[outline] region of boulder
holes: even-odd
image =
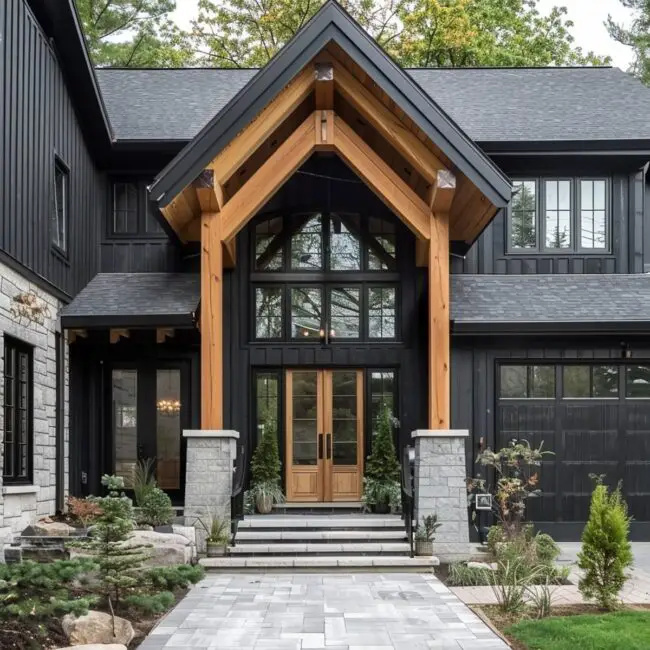
[[[86,615],[79,617],[69,614],[62,619],[62,627],[71,644],[78,647],[84,644],[121,644],[127,646],[132,640],[135,634],[131,623],[127,620],[116,616],[114,620],[111,615],[101,612],[90,610]]]
[[[144,563],[145,566],[165,566],[181,564],[191,564],[196,554],[196,546],[184,535],[172,533],[162,533],[151,531],[135,531],[127,543],[128,546],[144,545],[150,547],[142,550],[150,556]]]
[[[192,544],[196,545],[197,540],[196,535],[197,532],[195,526],[186,526],[174,524],[173,523],[172,528],[173,534],[180,535],[188,539]]]
[[[60,650],[127,650],[126,646],[122,644],[85,644],[81,645],[69,646],[65,648],[61,648]]]
[[[488,563],[471,561],[467,563],[467,567],[471,569],[479,569],[491,571],[495,571],[498,568],[496,563]]]
[[[63,522],[58,522],[54,521],[49,518],[43,518],[32,526],[35,536],[42,536],[65,537],[75,534],[75,528]]]

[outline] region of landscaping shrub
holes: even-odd
[[[88,528],[102,513],[101,509],[97,503],[91,498],[77,498],[69,495],[67,504],[69,513],[80,523],[83,528]]]
[[[74,581],[84,574],[97,568],[93,560],[57,560],[49,563],[38,563],[31,561],[13,564],[0,564],[0,620],[7,620],[28,618],[38,620],[70,613],[82,616],[94,602],[94,597],[88,597],[71,599],[70,591]]]
[[[544,583],[535,585],[527,586],[526,591],[529,602],[533,609],[537,618],[540,619],[550,616],[553,603],[553,599],[556,589],[551,586],[551,582],[547,579]]]
[[[157,567],[149,569],[145,572],[144,579],[151,583],[155,587],[163,590],[170,591],[179,588],[185,588],[200,581],[205,575],[204,569],[199,565],[179,565],[177,566]]]
[[[99,578],[103,595],[113,604],[117,605],[122,597],[132,594],[142,586],[141,574],[142,563],[147,556],[142,545],[130,545],[126,543],[132,533],[134,526],[134,513],[131,499],[119,491],[125,486],[122,477],[104,475],[101,482],[109,491],[108,496],[95,498],[102,512],[93,528],[92,536],[89,540],[75,544],[89,551],[96,557],[99,568]]]
[[[138,519],[138,523],[143,523],[155,527],[170,524],[174,515],[171,499],[165,492],[156,486],[154,486],[145,493],[140,504]]]
[[[169,609],[175,602],[175,598],[172,592],[166,591],[152,594],[145,593],[143,594],[137,593],[128,595],[123,599],[123,603],[129,607],[136,609],[146,614],[157,614],[162,613]]]
[[[372,440],[372,450],[367,459],[364,480],[363,502],[367,506],[373,506],[377,508],[386,508],[396,512],[401,506],[400,467],[393,440],[393,426],[394,420],[388,404],[384,403],[381,408],[378,424],[377,431]]]
[[[281,503],[285,500],[281,487],[281,463],[279,454],[276,425],[274,417],[269,416],[264,418],[264,426],[261,439],[252,455],[251,464],[251,482],[249,490],[244,495],[245,504],[253,506],[257,503],[260,510],[263,503],[269,501],[269,505],[275,503]]]
[[[495,513],[502,527],[505,538],[518,535],[523,528],[527,499],[539,495],[539,470],[544,456],[552,453],[543,450],[543,446],[531,448],[530,443],[525,440],[512,440],[509,445],[496,452],[488,448],[479,454],[476,463],[495,472],[496,482],[491,491],[496,506]],[[471,500],[475,498],[476,493],[484,493],[487,489],[487,481],[482,478],[475,478],[470,481]]]
[[[589,518],[582,535],[582,549],[578,556],[578,566],[585,572],[579,583],[579,590],[585,598],[596,600],[601,607],[611,610],[618,606],[618,595],[628,578],[624,570],[632,564],[633,559],[629,537],[629,529],[630,519],[619,487],[610,493],[607,487],[599,481],[595,487],[591,499]]]
[[[459,562],[450,565],[447,580],[448,586],[481,586],[490,584],[490,570],[473,567],[470,568],[465,562]]]
[[[507,560],[497,562],[497,571],[491,571],[489,575],[490,585],[497,600],[498,607],[503,613],[512,614],[518,614],[524,609],[526,602],[526,595],[528,587],[533,583],[536,578],[537,569],[528,567],[525,563]]]
[[[134,491],[134,499],[137,506],[141,506],[145,498],[157,485],[154,472],[155,460],[151,458],[147,458],[138,461],[133,469],[130,481],[129,487]]]

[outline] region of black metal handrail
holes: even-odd
[[[244,491],[247,463],[247,448],[243,443],[238,445],[238,453],[236,457],[235,466],[233,476],[233,483],[231,499],[231,545],[235,545],[239,521],[243,520],[245,507]]]
[[[415,526],[414,517],[414,473],[413,469],[414,465],[412,461],[410,452],[412,448],[405,446],[402,453],[401,474],[401,489],[402,511],[402,517],[404,521],[410,549],[410,557],[414,557],[414,530]]]

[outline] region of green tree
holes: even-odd
[[[506,66],[587,64],[606,63],[609,59],[586,53],[574,46],[570,30],[573,23],[566,19],[566,7],[556,7],[547,15],[541,15],[537,9],[537,0],[342,0],[342,4],[359,23],[403,66],[470,66],[483,65]],[[203,65],[229,67],[255,67],[264,65],[309,19],[323,5],[323,0],[233,0],[225,3],[209,0],[199,0],[199,14],[193,25],[190,41],[198,59]]]
[[[599,480],[592,494],[589,518],[582,535],[582,549],[578,556],[578,566],[585,572],[579,583],[579,590],[586,599],[595,599],[602,608],[613,609],[618,605],[618,595],[627,579],[624,571],[632,564],[633,558],[629,537],[630,518],[619,488],[610,493],[605,485]]]
[[[619,0],[624,7],[632,12],[633,18],[629,26],[615,22],[610,14],[605,24],[610,36],[616,41],[633,49],[635,58],[629,70],[646,85],[650,85],[650,0]]]
[[[393,417],[388,405],[384,403],[379,416],[377,431],[372,441],[372,450],[367,459],[365,471],[366,477],[384,483],[399,481],[400,477],[400,466],[397,456],[393,439]]]
[[[279,485],[280,481],[281,462],[279,456],[277,433],[275,422],[272,418],[266,418],[265,424],[261,439],[252,456],[251,463],[251,484],[256,485],[269,483]]]
[[[169,15],[176,7],[176,0],[76,0],[77,11],[81,20],[91,57],[95,65],[121,67],[179,67],[190,64],[192,56],[182,32],[170,19]]]

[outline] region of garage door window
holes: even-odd
[[[551,399],[555,397],[555,367],[548,365],[502,365],[500,369],[500,398],[505,399]]]
[[[563,397],[572,399],[617,398],[619,390],[619,371],[617,366],[593,365],[572,365],[563,367]]]
[[[626,367],[626,397],[631,398],[650,398],[650,366],[646,365],[632,365]]]

